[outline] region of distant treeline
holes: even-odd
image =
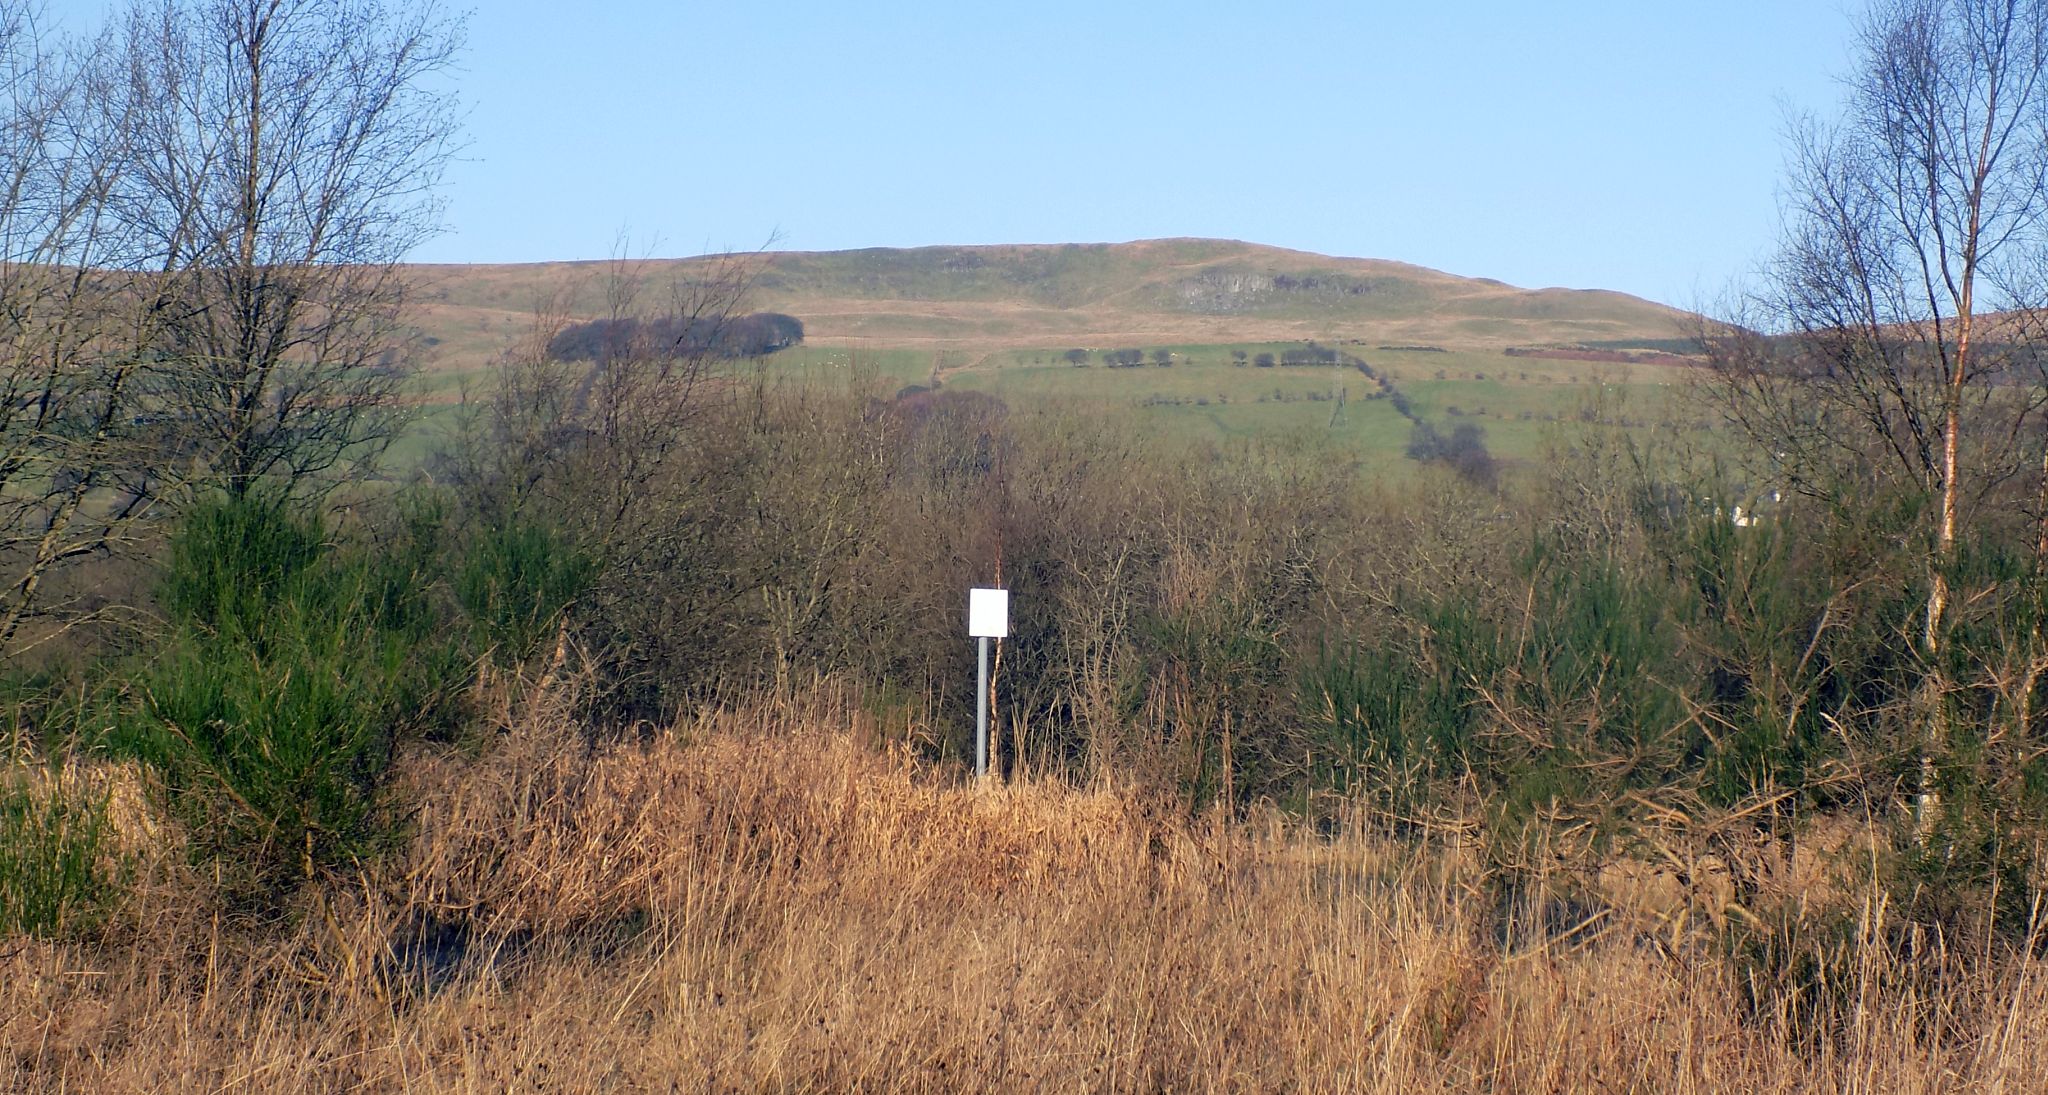
[[[1104,364],[1111,368],[1132,368],[1144,365],[1146,361],[1146,351],[1136,348],[1102,350],[1100,355]],[[1062,356],[1071,364],[1082,367],[1089,363],[1092,351],[1077,348],[1068,351]],[[1173,363],[1173,353],[1164,348],[1151,351],[1151,362],[1158,367],[1171,367]]]
[[[1249,364],[1261,368],[1284,366],[1348,366],[1357,368],[1370,378],[1376,375],[1369,363],[1333,348],[1310,341],[1304,346],[1287,349],[1281,353],[1261,352],[1254,357],[1243,349],[1231,350],[1232,364],[1241,367]],[[1109,368],[1133,368],[1149,364],[1159,367],[1171,367],[1175,355],[1167,349],[1144,350],[1137,348],[1099,350],[1100,361]],[[1061,356],[1075,367],[1087,367],[1098,352],[1074,347]]]
[[[694,356],[707,355],[732,358],[764,356],[801,343],[805,334],[801,321],[787,314],[760,312],[718,320],[663,317],[647,320],[632,318],[595,320],[567,326],[548,343],[550,357],[563,361],[595,360],[649,350]]]
[[[1280,366],[1330,366],[1343,365],[1355,367],[1369,377],[1375,375],[1370,365],[1361,359],[1311,340],[1304,347],[1290,348],[1277,355],[1270,353],[1261,353],[1251,360],[1254,367],[1265,368]],[[1243,351],[1233,352],[1233,362],[1238,365],[1246,363]]]

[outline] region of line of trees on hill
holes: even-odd
[[[1371,364],[1343,352],[1311,341],[1305,346],[1289,348],[1279,353],[1260,352],[1254,357],[1244,350],[1232,350],[1231,363],[1241,367],[1249,363],[1259,368],[1342,365],[1355,367],[1370,378],[1375,375]],[[1148,352],[1138,348],[1099,350],[1102,363],[1111,368],[1133,368],[1147,364]],[[1084,348],[1072,348],[1060,356],[1072,366],[1086,366],[1098,353]],[[1175,359],[1171,350],[1160,348],[1149,352],[1150,364],[1161,367],[1170,367]]]
[[[1138,348],[1124,348],[1099,351],[1101,359],[1108,368],[1136,368],[1146,364],[1148,356],[1145,350]],[[1062,356],[1069,364],[1079,367],[1087,365],[1093,353],[1087,349],[1075,348],[1065,352]],[[1150,352],[1151,364],[1158,367],[1171,367],[1173,363],[1173,352],[1161,347]]]
[[[1305,346],[1288,348],[1277,355],[1271,352],[1260,352],[1251,361],[1258,368],[1347,365],[1358,368],[1368,376],[1372,375],[1371,366],[1362,360],[1331,347],[1324,346],[1312,341]],[[1233,355],[1233,363],[1240,366],[1245,364],[1245,356],[1240,352]]]
[[[659,316],[645,319],[635,316],[598,319],[566,325],[548,342],[547,353],[563,361],[599,361],[631,354],[661,353],[693,357],[710,356],[730,359],[766,356],[802,343],[805,329],[797,317],[775,312],[759,312],[733,316]]]

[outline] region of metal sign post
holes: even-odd
[[[978,652],[976,723],[976,779],[986,778],[988,766],[988,734],[987,730],[988,712],[989,654],[990,636],[977,636]]]
[[[1006,637],[1008,632],[1008,590],[994,588],[976,587],[969,590],[968,633],[978,641],[978,656],[976,719],[976,779],[986,778],[988,770],[988,730],[989,640]]]

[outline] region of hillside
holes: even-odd
[[[751,306],[798,315],[812,344],[978,351],[1081,346],[1275,342],[1312,338],[1494,350],[1513,345],[1669,339],[1681,329],[1685,313],[1625,294],[1600,290],[1526,289],[1386,260],[1334,257],[1224,240],[1174,239],[1115,244],[1012,245],[763,253]],[[571,314],[599,315],[609,262],[564,263],[414,266],[420,308],[417,323],[436,351],[437,367],[460,369],[485,365],[529,330],[536,303],[560,293]],[[653,300],[672,282],[704,268],[704,258],[634,263]]]

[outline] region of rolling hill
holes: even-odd
[[[1226,240],[1173,239],[1114,244],[1005,245],[758,254],[751,308],[792,313],[805,323],[809,343],[989,353],[1006,349],[1345,340],[1495,351],[1508,346],[1668,340],[1681,331],[1687,314],[1640,298],[1603,290],[1527,289],[1386,260],[1334,257]],[[419,305],[415,318],[439,368],[465,369],[488,365],[531,329],[537,303],[553,298],[574,317],[602,315],[605,283],[615,267],[606,261],[507,265],[423,265],[409,268]],[[662,299],[670,284],[706,270],[707,258],[644,260],[630,264],[647,301]]]

